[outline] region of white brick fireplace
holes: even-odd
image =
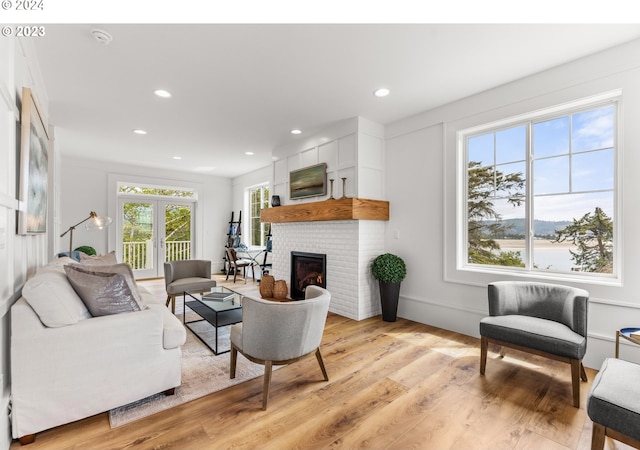
[[[291,251],[326,254],[326,286],[332,296],[330,311],[355,320],[360,320],[380,314],[381,310],[377,283],[370,274],[371,261],[384,251],[384,234],[386,222],[389,218],[389,205],[385,198],[385,176],[384,126],[361,117],[355,117],[333,123],[318,132],[275,149],[271,193],[280,197],[282,206],[262,209],[261,220],[270,223],[273,240],[273,275],[290,283]],[[290,172],[319,163],[327,163],[326,180],[334,180],[334,189],[329,188],[324,196],[290,200]]]
[[[370,274],[370,266],[373,259],[384,251],[384,221],[374,220],[339,220],[327,221],[272,223],[273,255],[273,274],[276,279],[284,279],[290,284],[291,251],[327,254],[326,285],[332,296],[330,311],[355,320],[360,320],[380,314],[381,310],[377,284]]]

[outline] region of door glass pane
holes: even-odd
[[[123,262],[127,263],[131,266],[133,270],[146,269],[151,269],[154,267],[153,248],[153,226],[154,208],[152,203],[147,203],[125,202],[123,205],[122,218],[123,216],[122,241],[123,248],[122,255]]]
[[[177,205],[167,204],[165,207],[165,237],[164,241],[165,249],[165,261],[186,260],[191,259],[191,205]]]

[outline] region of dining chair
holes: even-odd
[[[234,284],[236,281],[238,270],[242,268],[244,280],[246,284],[246,271],[247,267],[251,268],[253,280],[255,283],[255,273],[254,266],[258,265],[256,261],[252,259],[238,258],[236,252],[234,248],[226,248],[226,252],[227,258],[229,265],[229,270],[227,271],[226,280],[228,280],[231,269],[233,269],[234,276],[233,280]]]

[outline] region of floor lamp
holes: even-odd
[[[73,246],[72,242],[73,236],[73,232],[76,227],[86,222],[85,227],[88,231],[100,230],[105,228],[112,223],[112,218],[105,216],[99,216],[95,211],[91,211],[89,216],[76,224],[68,228],[65,232],[60,235],[60,238],[64,237],[68,232],[70,237],[69,248],[69,257],[72,257]]]

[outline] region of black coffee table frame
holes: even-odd
[[[183,292],[183,322],[194,334],[200,340],[217,355],[230,352],[230,348],[223,351],[219,351],[218,344],[218,328],[242,322],[242,304],[241,306],[242,295],[235,292],[225,287],[220,286],[211,288],[211,292],[219,292],[228,293],[233,297],[232,300],[222,301],[206,300],[206,294]],[[190,324],[205,321],[215,327],[215,345],[213,348]],[[186,308],[187,306],[202,319],[186,321]]]

